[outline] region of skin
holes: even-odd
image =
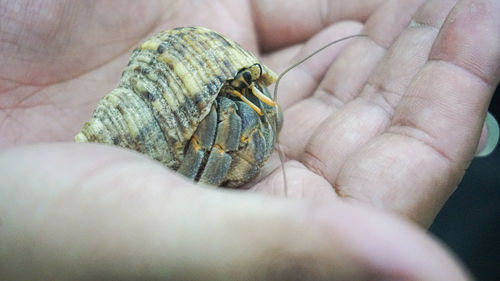
[[[169,280],[471,280],[461,264],[425,230],[461,179],[478,146],[487,107],[500,73],[499,2],[495,0],[319,1],[149,1],[147,5],[134,1],[4,1],[0,2],[0,261],[0,280],[162,279]],[[278,101],[284,111],[284,126],[279,140],[286,155],[287,189],[285,194],[279,163],[274,155],[262,176],[243,191],[215,189],[194,184],[139,154],[103,145],[70,143],[101,97],[114,87],[133,47],[158,30],[187,25],[199,25],[218,30],[260,56],[263,62],[278,72],[330,41],[360,32],[369,35],[333,46],[305,63],[282,79]]]

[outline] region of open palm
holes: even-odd
[[[57,249],[68,249],[69,238],[84,241],[68,251],[87,262],[93,274],[108,276],[169,276],[175,280],[201,275],[208,280],[232,279],[239,274],[248,274],[239,279],[277,279],[292,276],[335,277],[358,281],[366,276],[445,280],[458,280],[456,265],[426,236],[404,223],[379,213],[389,211],[425,225],[429,224],[458,183],[477,148],[487,107],[498,78],[500,59],[498,34],[500,23],[495,17],[500,8],[496,1],[356,1],[221,1],[149,1],[147,5],[136,1],[47,1],[0,4],[0,146],[6,148],[0,156],[0,176],[4,181],[0,191],[0,211],[19,210],[3,223],[31,234],[36,241],[58,241],[54,247],[45,245],[34,247],[54,265],[66,264],[69,269],[50,273],[56,276],[72,276],[82,265],[57,255]],[[348,35],[363,33],[369,36],[341,43],[324,51],[297,68],[281,81],[278,100],[284,111],[284,126],[279,139],[287,160],[287,196],[307,200],[287,202],[267,196],[200,188],[142,156],[107,146],[68,144],[91,114],[99,99],[115,86],[133,48],[147,37],[161,30],[190,25],[204,26],[221,32],[256,54],[271,68],[278,72],[326,43]],[[273,156],[262,177],[250,186],[250,190],[277,195],[285,194],[278,159]],[[34,206],[22,199],[27,194],[43,207],[35,219],[28,210]],[[412,255],[422,247],[426,248],[439,266]],[[114,264],[100,249],[106,244],[108,255],[115,255],[123,264]],[[0,231],[0,238],[12,244],[12,237]],[[376,234],[374,240],[364,241],[365,232]],[[13,269],[13,277],[28,274]],[[341,268],[327,268],[334,261]],[[119,249],[129,244],[126,254]],[[33,220],[37,223],[26,225],[22,222]]]

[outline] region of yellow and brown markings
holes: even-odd
[[[186,27],[164,31],[148,39],[134,50],[117,87],[101,100],[92,116],[75,138],[76,142],[96,142],[112,144],[139,151],[192,178],[212,184],[238,185],[253,178],[270,154],[268,143],[274,142],[274,134],[268,132],[269,124],[267,114],[275,114],[268,107],[274,105],[268,94],[264,95],[261,90],[276,81],[276,74],[260,63],[256,57],[231,40],[214,31],[200,27]],[[229,86],[238,93],[239,97],[220,90]],[[248,123],[254,124],[252,129],[241,132]],[[225,101],[226,96],[235,102]],[[254,130],[266,130],[265,134]],[[245,74],[238,76],[242,70]]]

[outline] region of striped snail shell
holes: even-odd
[[[185,27],[159,32],[134,50],[117,86],[100,101],[92,116],[75,137],[75,142],[93,142],[117,145],[140,152],[194,180],[218,186],[240,186],[255,177],[273,150],[282,121],[281,112],[271,99],[266,87],[276,81],[276,74],[258,61],[256,57],[233,41],[212,30],[200,27]]]

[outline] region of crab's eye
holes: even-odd
[[[247,84],[250,85],[252,82],[252,74],[251,76],[250,72],[246,71],[242,73],[244,79]]]

